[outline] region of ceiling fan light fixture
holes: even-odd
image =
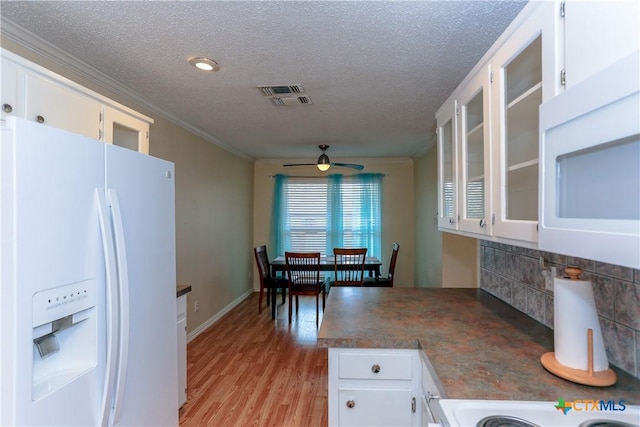
[[[330,167],[330,161],[327,155],[323,153],[318,159],[317,164],[318,169],[321,171],[327,171]]]
[[[187,60],[191,65],[203,71],[210,71],[214,72],[220,70],[219,64],[213,60],[205,57],[194,57]]]

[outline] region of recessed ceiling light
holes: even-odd
[[[205,71],[216,71],[220,70],[220,66],[214,60],[204,57],[194,57],[187,60],[190,64],[199,69]]]

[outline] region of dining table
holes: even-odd
[[[368,256],[365,258],[364,269],[370,277],[380,277],[380,272],[381,263],[380,259],[374,256]],[[279,275],[283,275],[286,271],[286,264],[284,256],[277,256],[271,263],[272,276],[275,277]],[[321,256],[319,267],[320,271],[334,271],[334,262],[335,264],[334,256]]]

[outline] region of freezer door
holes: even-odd
[[[106,145],[107,200],[111,207],[121,289],[120,296],[122,317],[121,350],[112,423],[116,425],[158,426],[178,424],[178,395],[176,314],[175,219],[174,169],[171,163],[116,146]]]
[[[97,194],[104,189],[104,143],[20,118],[7,118],[6,125],[1,128],[1,249],[1,333],[2,351],[0,377],[2,391],[0,425],[99,425],[105,361],[105,270],[98,216]]]

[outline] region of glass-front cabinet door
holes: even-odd
[[[490,215],[491,211],[491,167],[490,102],[490,67],[486,66],[465,87],[458,97],[458,107],[457,111],[459,127],[460,163],[461,179],[459,191],[459,230],[490,235],[491,229]]]
[[[437,116],[438,160],[438,198],[439,202],[438,213],[438,228],[457,230],[458,225],[457,216],[457,172],[456,165],[457,155],[455,143],[456,139],[455,113],[456,107],[455,100],[444,106]]]
[[[516,31],[496,54],[492,62],[495,79],[492,90],[493,121],[494,125],[493,136],[497,148],[494,157],[494,173],[495,191],[494,204],[495,222],[493,231],[495,236],[537,243],[539,183],[538,177],[539,161],[539,107],[542,102],[549,99],[559,91],[559,68],[555,52],[556,27],[553,15],[555,8],[554,2],[540,2],[536,11]]]

